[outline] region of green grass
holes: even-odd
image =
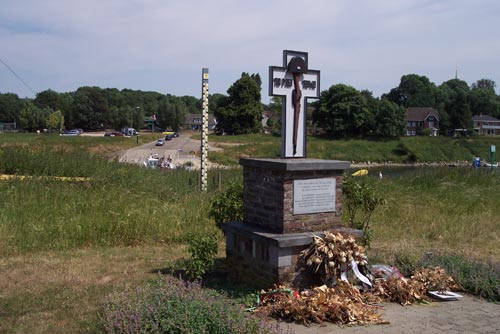
[[[164,173],[131,165],[107,161],[83,152],[52,151],[41,149],[4,147],[0,153],[0,173],[43,176],[81,176],[91,178],[84,182],[66,182],[49,179],[21,180],[16,179],[0,182],[0,191],[3,199],[0,203],[0,252],[5,253],[47,250],[58,250],[82,247],[108,247],[149,243],[175,243],[184,241],[193,233],[201,235],[220,233],[206,214],[216,186],[216,174],[221,173],[223,184],[235,178],[241,178],[241,170],[213,170],[209,176],[209,193],[203,194],[197,190],[198,173],[181,170]]]
[[[465,168],[436,168],[434,172],[418,174],[413,177],[403,177],[374,182],[377,189],[388,202],[377,210],[374,216],[374,243],[393,252],[403,249],[414,250],[420,254],[430,249],[440,249],[464,253],[476,258],[500,260],[500,223],[497,219],[500,215],[497,193],[500,188],[500,174],[496,170]]]
[[[46,147],[48,146],[62,148],[69,150],[82,150],[91,151],[97,153],[105,153],[120,149],[124,149],[151,142],[158,138],[158,134],[141,134],[137,137],[115,137],[93,136],[60,136],[56,134],[14,133],[0,133],[0,147],[13,145],[18,146],[33,146],[37,147],[41,146]]]
[[[500,138],[490,137],[474,137],[470,139],[461,139],[457,140],[447,137],[404,137],[397,139],[386,140],[354,139],[329,139],[308,136],[307,157],[312,158],[342,160],[357,162],[391,162],[395,163],[418,162],[440,162],[471,161],[474,156],[479,156],[489,161],[489,148],[490,144],[500,145]],[[222,147],[225,152],[210,152],[210,159],[216,162],[229,165],[237,165],[239,157],[260,157],[275,158],[280,156],[281,138],[270,134],[253,134],[251,135],[229,136],[211,136],[209,140],[212,145]]]

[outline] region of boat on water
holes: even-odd
[[[473,160],[472,166],[477,168],[479,167],[483,167],[498,168],[499,166],[498,162],[492,163],[490,163],[484,160],[482,162],[479,157],[475,157]]]
[[[368,170],[366,169],[362,169],[357,171],[353,173],[352,172],[352,176],[364,176],[368,174]]]
[[[498,168],[499,166],[498,162],[494,163],[483,162],[483,167]]]

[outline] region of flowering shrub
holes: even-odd
[[[276,323],[272,325],[259,318],[247,314],[239,307],[223,296],[212,290],[204,289],[197,283],[185,282],[169,276],[167,277],[160,277],[156,283],[131,291],[114,294],[108,297],[101,313],[101,319],[103,327],[105,333],[114,334],[129,333],[127,334],[152,333],[200,333],[223,334],[230,333],[239,334],[278,333],[282,332]]]

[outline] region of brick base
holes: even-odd
[[[243,167],[244,185],[243,199],[244,209],[244,222],[264,227],[273,233],[291,233],[326,230],[339,225],[341,221],[342,194],[343,172],[349,168],[349,162],[311,159],[240,159],[240,163]],[[329,179],[334,180],[336,185],[334,211],[300,214],[294,214],[294,181],[301,180],[313,180],[316,179]]]
[[[240,222],[233,222],[222,225],[226,236],[226,257],[229,281],[244,283],[261,288],[268,288],[275,284],[283,284],[296,287],[310,286],[314,281],[314,277],[306,272],[301,271],[299,257],[300,252],[309,247],[313,240],[313,236],[324,236],[323,232],[312,232],[281,234],[268,233],[261,228]],[[341,227],[332,230],[353,235],[358,238],[362,236],[361,231]]]

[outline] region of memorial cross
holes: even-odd
[[[299,51],[283,50],[283,67],[273,66],[269,66],[269,96],[282,96],[282,141],[281,158],[306,158],[306,119],[307,99],[312,98],[319,98],[320,86],[320,71],[316,70],[310,70],[308,67],[308,53]]]

